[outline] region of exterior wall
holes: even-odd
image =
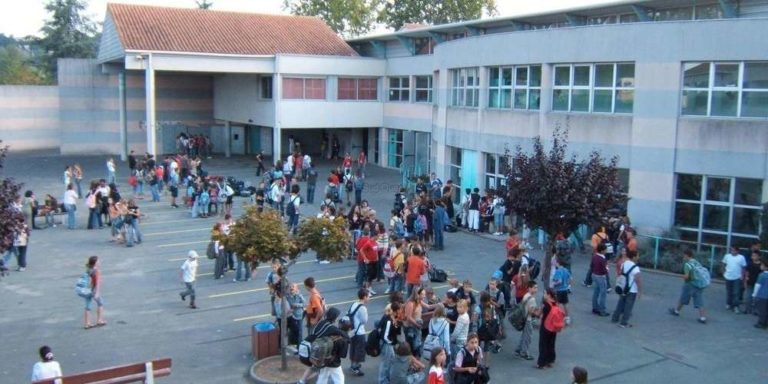
[[[122,58],[124,53],[114,21],[110,13],[108,12],[105,18],[102,31],[97,61],[100,63],[108,62],[114,60]]]
[[[118,154],[120,150],[118,74],[104,74],[94,60],[64,59],[59,61],[59,96],[60,100],[59,121],[61,129],[61,152],[65,154],[86,153]],[[173,139],[180,131],[209,134],[213,113],[213,84],[211,76],[156,73],[156,117],[160,131],[157,135],[159,150],[164,153],[174,148]],[[127,134],[129,148],[139,153],[146,151],[144,72],[133,72],[126,73]]]
[[[260,99],[259,76],[255,75],[225,74],[214,77],[214,118],[218,120],[227,120],[247,124],[253,124],[272,127],[275,123],[274,114],[275,108],[273,100]]]
[[[44,149],[58,149],[60,142],[60,134],[58,118],[59,100],[58,88],[54,86],[0,86],[0,139],[3,145],[9,145],[11,151],[35,150]]]

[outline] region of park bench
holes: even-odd
[[[59,378],[42,380],[33,382],[32,384],[119,384],[141,382],[149,384],[153,384],[155,378],[169,376],[171,373],[171,366],[172,362],[171,358],[160,358],[144,363],[138,363],[112,367],[64,376]]]

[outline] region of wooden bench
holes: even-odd
[[[42,380],[33,382],[32,384],[117,384],[141,382],[153,384],[155,378],[170,376],[172,362],[171,358],[160,358],[144,363],[140,363],[118,366],[64,376],[59,378]]]

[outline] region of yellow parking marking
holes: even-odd
[[[251,316],[233,319],[234,322],[253,320],[272,316],[269,314],[261,314],[259,315]],[[328,304],[326,304],[328,307],[349,304],[356,302],[358,300],[349,300]],[[380,295],[368,299],[371,301],[380,299],[389,298],[389,295]],[[448,287],[448,285],[442,285],[438,286],[431,287],[434,289],[439,289]]]
[[[157,245],[157,247],[162,248],[180,246],[208,243],[211,240],[203,240],[199,241],[196,241],[186,242],[167,244]]]
[[[204,228],[190,229],[185,230],[171,231],[164,232],[150,233],[146,233],[142,235],[146,237],[151,236],[157,236],[170,234],[187,233],[192,232],[196,232],[211,231],[212,227],[208,227]]]
[[[209,295],[208,298],[216,298],[237,295],[241,294],[257,292],[264,291],[269,289],[267,286],[262,288],[253,289],[238,291],[230,292],[219,294]],[[345,279],[354,278],[355,276],[354,274],[352,275],[343,276],[331,278],[326,279],[316,280],[316,283],[325,282],[335,281]]]

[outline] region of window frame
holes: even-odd
[[[410,76],[388,76],[387,79],[387,87],[388,91],[387,96],[387,102],[410,102],[410,93],[411,85]],[[392,87],[392,80],[397,80],[398,86],[396,87]],[[393,95],[397,95],[398,96],[393,98]]]
[[[413,78],[414,91],[413,94],[414,99],[414,103],[426,103],[430,104],[433,103],[433,75],[414,75]],[[426,78],[428,82],[428,88],[418,87],[419,80]],[[427,92],[427,100],[419,100],[419,92]]]
[[[634,73],[636,62],[597,62],[595,63],[580,63],[558,64],[553,65],[552,88],[552,96],[553,100],[551,108],[552,112],[608,114],[623,115],[632,115],[634,112],[634,102],[635,86],[634,75],[631,86],[627,85],[619,84],[619,66],[624,65],[632,65]],[[595,111],[595,99],[597,92],[603,92],[610,91],[611,103],[610,111]],[[597,85],[597,74],[598,66],[605,66],[610,64],[612,71],[612,80],[610,86],[601,85]],[[632,107],[630,111],[617,111],[617,100],[619,92],[627,92],[632,94]],[[587,106],[586,110],[574,110],[574,95],[575,91],[587,91]],[[567,92],[567,109],[556,109],[555,102],[555,91]],[[588,74],[589,78],[587,84],[582,84],[576,85],[576,74],[577,68],[588,67]],[[558,68],[567,68],[569,72],[568,75],[567,84],[558,86],[556,73]]]
[[[337,100],[350,101],[378,101],[378,78],[364,77],[366,78],[344,77],[339,77],[337,83]],[[354,90],[354,97],[346,97],[342,98],[341,93],[341,85],[342,81],[346,82],[349,81],[353,81],[354,85],[352,89]],[[373,81],[374,87],[373,89],[363,88],[363,82],[367,83],[369,81]],[[373,91],[373,98],[361,98],[361,94],[365,92],[369,92]]]
[[[745,93],[763,93],[768,94],[768,87],[764,88],[746,88],[744,85],[747,64],[756,63],[760,63],[768,66],[768,61],[760,60],[753,61],[700,61],[682,62],[681,79],[680,108],[679,113],[681,117],[700,117],[723,118],[755,119],[762,120],[768,119],[768,113],[764,116],[743,116],[743,103]],[[707,87],[685,87],[685,66],[688,64],[708,64],[708,82]],[[716,92],[737,92],[735,115],[713,114],[713,106],[714,96]],[[706,92],[707,98],[707,106],[705,114],[688,114],[684,113],[684,104],[686,92]],[[722,65],[738,65],[738,70],[736,84],[732,86],[715,85],[717,72],[716,67]]]
[[[301,77],[287,76],[282,79],[282,99],[287,100],[327,100],[327,79],[324,77]],[[286,88],[286,80],[292,81],[295,80],[301,80],[302,88],[302,97],[286,97],[285,86]],[[321,82],[322,86],[322,97],[309,97],[308,92],[312,92],[316,87],[308,87],[308,80],[312,83],[316,81]],[[317,87],[318,91],[321,88]]]
[[[479,99],[480,86],[479,75],[480,67],[467,67],[451,69],[451,107],[466,108],[480,108]],[[470,79],[474,80],[470,86]],[[467,102],[471,99],[472,103]]]
[[[273,100],[274,96],[274,83],[273,76],[260,76],[259,85],[259,98],[263,100]],[[268,90],[268,94],[265,93],[266,90]]]

